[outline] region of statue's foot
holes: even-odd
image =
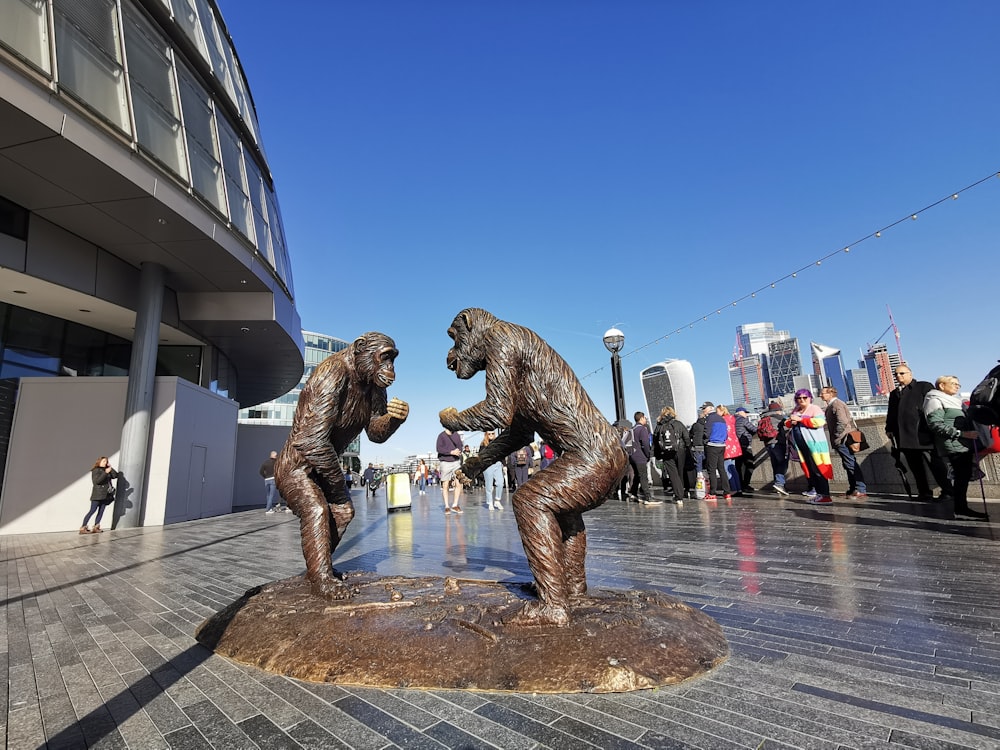
[[[350,598],[353,593],[350,588],[335,578],[329,576],[311,582],[311,589],[314,595],[330,600],[342,600]]]
[[[544,604],[539,601],[530,601],[525,603],[519,611],[503,623],[512,626],[527,626],[531,627],[544,626],[564,627],[569,624],[569,613],[568,608]]]

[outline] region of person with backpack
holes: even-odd
[[[761,416],[757,426],[757,436],[763,443],[767,452],[774,477],[773,484],[776,493],[786,497],[790,494],[785,488],[785,478],[788,468],[788,449],[787,434],[784,424],[786,417],[781,403],[777,401],[771,401],[768,407],[768,411]]]
[[[533,451],[529,445],[525,445],[508,456],[509,476],[513,476],[514,484],[512,490],[522,486],[528,481],[530,475],[529,470],[533,468],[534,464],[533,459]]]
[[[660,413],[653,436],[654,457],[661,461],[661,476],[664,492],[667,493],[667,481],[672,486],[673,502],[678,503],[684,499],[685,492],[684,481],[684,470],[690,445],[690,437],[684,424],[677,418],[676,411],[668,405]]]

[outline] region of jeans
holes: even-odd
[[[736,459],[724,459],[724,467],[725,473],[728,477],[728,486],[732,492],[742,492],[742,486],[737,461]]]
[[[486,497],[488,503],[492,501],[501,501],[504,485],[501,463],[494,463],[487,467],[483,472],[483,477],[485,485]]]
[[[856,459],[856,454],[854,454],[846,444],[839,444],[836,447],[841,459],[843,467],[847,475],[849,484],[848,493],[855,493],[866,494],[866,485],[863,479],[861,468]]]
[[[275,479],[273,478],[266,478],[264,481],[266,496],[266,510],[271,510],[274,504],[274,500],[276,495],[276,490]]]
[[[424,493],[426,488],[427,482],[426,477],[419,473],[418,478],[418,491],[422,494]]]
[[[95,501],[91,501],[91,506],[90,510],[85,517],[80,527],[87,527],[91,517],[96,511],[97,515],[94,521],[95,526],[99,526],[107,504]]]
[[[695,472],[700,472],[704,469],[705,455],[705,451],[701,450],[693,449],[692,454],[695,466]]]
[[[776,441],[767,445],[767,450],[774,476],[774,485],[783,487],[785,483],[785,475],[788,469],[787,445],[781,445]]]

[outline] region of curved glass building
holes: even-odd
[[[674,407],[678,418],[688,427],[698,419],[695,377],[690,361],[679,359],[668,359],[643,369],[639,375],[646,403],[646,410],[650,423],[655,425],[661,411],[668,406]]]
[[[235,440],[236,410],[278,398],[298,383],[303,370],[303,341],[279,207],[246,77],[217,6],[212,0],[0,0],[0,454],[4,468],[0,531],[40,530],[25,502],[46,506],[73,492],[76,509],[89,491],[89,468],[99,455],[108,455],[123,475],[114,518],[123,525],[163,522],[229,511],[232,492],[217,467],[233,474],[229,443]],[[24,498],[23,459],[42,447],[47,466],[71,467]]]

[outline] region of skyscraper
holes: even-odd
[[[759,323],[744,324],[737,326],[737,336],[740,348],[744,357],[753,354],[769,355],[769,345],[773,342],[788,339],[791,334],[787,331],[775,331],[773,322],[761,322]]]
[[[841,350],[814,342],[810,342],[815,375],[821,387],[829,385],[837,389],[839,396],[845,401],[854,401],[854,395],[848,387],[841,356]]]
[[[768,343],[768,371],[770,383],[770,396],[775,397],[795,392],[796,388],[794,378],[802,374],[801,355],[797,338],[786,338]]]
[[[874,395],[888,395],[896,385],[893,371],[902,363],[898,354],[889,352],[886,344],[878,343],[869,347],[868,351],[864,354],[862,362],[868,373]]]
[[[737,405],[745,404],[753,408],[759,408],[765,405],[770,395],[768,391],[767,358],[762,354],[752,354],[732,360],[729,365],[729,374],[733,403]]]
[[[697,419],[697,400],[693,368],[689,360],[669,359],[650,366],[641,371],[640,379],[646,403],[646,413],[653,424],[664,407],[669,406],[674,408],[679,419],[686,425],[692,425]]]

